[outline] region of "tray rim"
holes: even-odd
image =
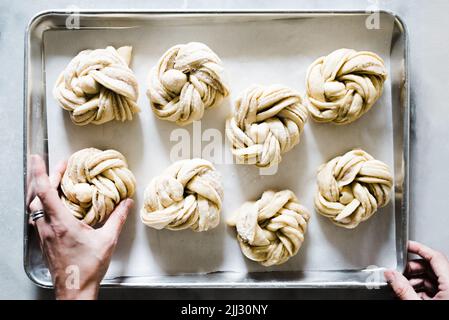
[[[409,66],[409,32],[406,24],[400,15],[390,10],[380,9],[374,12],[389,15],[400,28],[404,43],[404,58],[402,105],[404,109],[403,130],[403,146],[402,150],[404,175],[403,180],[403,189],[401,194],[403,198],[402,216],[400,228],[404,236],[404,241],[397,255],[397,270],[401,272],[405,271],[405,264],[407,260],[407,244],[409,237],[409,196],[410,162],[411,158],[410,149],[410,117],[415,113],[411,110],[410,97]],[[133,288],[245,288],[249,289],[260,288],[351,288],[356,289],[367,288],[367,283],[355,281],[324,281],[320,282],[310,281],[288,281],[284,282],[269,280],[251,282],[239,281],[217,282],[155,282],[151,283],[145,282],[117,282],[121,279],[153,279],[153,276],[140,277],[125,276],[101,281],[100,286],[106,288],[128,287]],[[49,289],[53,288],[52,282],[43,280],[31,272],[30,266],[27,262],[29,228],[26,199],[27,191],[27,132],[28,128],[27,113],[29,102],[29,58],[31,34],[42,21],[56,15],[65,15],[72,14],[74,10],[60,9],[51,9],[38,12],[30,20],[25,29],[24,48],[23,121],[23,151],[24,207],[23,268],[30,281],[39,287]],[[194,9],[178,10],[174,9],[162,10],[140,9],[112,9],[102,10],[77,8],[77,13],[87,15],[160,15],[230,15],[234,14],[251,15],[277,14],[282,15],[323,15],[327,16],[364,15],[372,14],[372,11],[362,10],[338,10],[318,9],[314,10],[286,9],[253,9],[249,10],[233,9],[220,10],[206,9]],[[353,269],[349,270],[290,271],[291,274],[338,273],[359,274],[368,269]],[[376,288],[385,288],[388,284],[384,281],[369,283]],[[243,273],[225,272],[213,272],[200,275],[204,276],[227,273],[244,275]],[[167,277],[185,277],[185,274],[181,274]],[[48,28],[41,31],[41,37],[44,32],[53,28]],[[267,274],[271,272],[259,272],[259,274]]]

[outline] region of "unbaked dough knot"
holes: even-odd
[[[384,163],[375,159],[363,150],[354,150],[335,158],[324,164],[319,168],[317,177],[318,189],[315,199],[315,207],[319,213],[331,219],[332,222],[339,226],[347,228],[355,228],[359,223],[368,219],[377,211],[377,209],[384,206],[389,202],[391,190],[393,185],[393,179],[388,166]]]
[[[266,87],[254,86],[243,92],[236,102],[233,116],[227,120],[226,129],[227,136],[231,143],[232,152],[239,162],[243,163],[254,164],[260,167],[268,167],[277,164],[281,161],[281,155],[293,148],[299,142],[308,114],[306,107],[302,103],[301,95],[288,87],[276,85]]]
[[[340,49],[316,60],[308,69],[306,79],[306,88],[307,106],[313,119],[319,122],[333,122],[339,124],[347,124],[353,122],[369,110],[382,94],[383,84],[387,76],[387,72],[383,60],[377,55],[371,52],[365,51],[357,51],[350,49]]]
[[[110,46],[105,49],[87,50],[82,51],[71,61],[60,75],[53,90],[53,94],[59,105],[64,109],[70,112],[70,116],[75,125],[100,124],[116,119],[121,121],[132,120],[133,114],[140,111],[137,105],[138,91],[138,84],[135,75],[128,66],[131,60],[132,47],[127,46],[116,49]]]
[[[153,178],[145,191],[144,196],[144,206],[141,211],[141,219],[143,223],[152,228],[159,229],[180,230],[190,228],[195,231],[199,232],[208,230],[214,228],[218,225],[220,218],[220,213],[223,197],[223,189],[221,183],[221,177],[209,161],[201,159],[193,159],[189,160],[182,160],[174,163],[159,176]]]
[[[62,194],[61,195],[63,202],[73,215],[77,218],[92,226],[103,223],[121,200],[133,196],[136,184],[134,176],[128,168],[125,157],[117,151],[113,150],[102,151],[94,148],[87,148],[74,153],[69,159],[67,168],[62,178],[61,185]]]
[[[236,227],[238,240],[243,254],[251,260],[256,261],[265,266],[279,265],[285,262],[297,253],[303,242],[310,215],[307,209],[299,203],[293,192],[289,190],[278,191],[267,191],[263,193],[261,198],[254,202],[247,202],[241,206],[227,223],[231,226]]]
[[[186,125],[202,118],[205,110],[217,104],[224,97],[228,95],[228,89],[223,80],[223,72],[222,63],[220,59],[209,47],[204,44],[196,42],[192,42],[185,44],[177,45],[169,49],[161,58],[158,63],[150,72],[150,81],[147,93],[149,99],[153,110],[157,117],[164,120],[175,122],[179,125]]]

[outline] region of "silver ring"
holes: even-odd
[[[36,210],[38,211],[31,212],[30,215],[31,219],[34,221],[38,220],[40,218],[44,217],[44,210]]]

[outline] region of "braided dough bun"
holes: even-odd
[[[175,122],[179,125],[186,125],[202,118],[205,110],[219,103],[222,98],[228,95],[228,89],[223,81],[222,74],[223,70],[221,60],[209,47],[204,44],[196,42],[189,42],[191,43],[176,45],[169,49],[160,59],[157,65],[150,72],[149,86],[147,94],[154,112],[157,117],[164,120]]]
[[[116,49],[108,45],[107,49],[86,50],[82,51],[74,58],[70,62],[58,78],[53,90],[53,94],[59,105],[64,109],[70,112],[71,121],[77,125],[85,125],[91,123],[98,125],[115,119],[121,121],[132,120],[133,114],[140,111],[136,103],[138,96],[138,85],[136,77],[129,67],[131,57],[132,47],[127,46]]]
[[[294,147],[299,141],[308,113],[306,108],[302,103],[301,95],[288,87],[279,85],[265,86],[253,86],[243,92],[236,102],[233,116],[227,120],[226,129],[227,136],[231,143],[232,152],[240,162],[254,164],[259,167],[268,167],[277,164],[281,161],[281,155]]]
[[[121,200],[133,196],[136,184],[134,175],[129,169],[125,158],[120,152],[113,150],[108,150],[102,151],[95,148],[87,148],[76,152],[69,158],[67,168],[62,178],[61,185],[62,194],[61,197],[63,202],[73,215],[77,218],[92,226],[103,223],[112,212]]]
[[[339,156],[320,166],[317,177],[318,187],[318,191],[315,198],[315,208],[321,214],[329,218],[334,224],[348,229],[355,228],[359,223],[368,219],[380,208],[388,204],[393,183],[393,179],[388,166],[384,163],[375,159],[370,155],[361,149],[348,152],[342,156]]]
[[[228,225],[237,229],[237,238],[243,253],[246,257],[265,266],[280,265],[296,254],[304,241],[304,237],[310,217],[308,210],[303,206],[299,204],[298,200],[292,191],[287,190],[277,192],[273,191],[267,191],[263,193],[261,198],[254,202],[247,202],[242,205],[228,222]]]
[[[313,119],[319,122],[333,122],[337,124],[347,124],[353,122],[369,110],[382,94],[383,84],[387,76],[387,72],[383,60],[377,55],[371,52],[365,51],[357,51],[350,49],[338,49],[326,56],[318,58],[308,69],[306,79],[306,90],[307,106]]]
[[[181,160],[174,163],[164,171],[161,175],[154,178],[147,187],[144,193],[144,206],[141,211],[141,219],[144,224],[148,226],[159,230],[165,228],[171,230],[180,230],[190,228],[194,231],[199,232],[206,231],[215,227],[219,224],[221,207],[223,198],[223,191],[220,174],[215,169],[213,165],[207,160],[196,158],[197,159]]]

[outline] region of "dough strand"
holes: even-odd
[[[102,151],[95,148],[87,148],[76,152],[69,158],[66,170],[62,178],[60,187],[62,191],[61,198],[65,205],[75,217],[92,226],[103,223],[109,216],[122,199],[132,197],[135,191],[136,182],[133,174],[129,169],[125,158],[120,152],[113,150],[108,150]]]
[[[86,125],[90,123],[98,125],[115,119],[121,121],[132,120],[134,114],[140,111],[137,105],[138,91],[138,85],[137,80],[129,65],[131,58],[132,47],[127,46],[116,49],[108,45],[107,49],[85,50],[80,52],[67,66],[58,78],[53,90],[53,94],[59,105],[64,109],[70,112],[71,121],[77,125]]]
[[[287,87],[279,85],[265,86],[253,86],[243,92],[236,102],[233,116],[226,122],[226,135],[231,143],[232,153],[240,163],[254,164],[259,167],[269,167],[278,164],[282,159],[281,155],[287,152],[299,143],[300,137],[307,119],[308,112],[302,101],[300,94]]]
[[[393,179],[388,166],[384,163],[375,159],[363,150],[357,149],[348,152],[342,156],[339,156],[320,166],[317,177],[318,191],[315,197],[315,207],[318,212],[324,216],[328,217],[334,224],[349,229],[357,227],[359,223],[369,219],[379,208],[388,204],[393,183]]]
[[[180,230],[190,228],[194,231],[199,232],[206,231],[216,227],[219,223],[220,218],[220,214],[223,198],[223,191],[220,174],[215,169],[213,165],[207,160],[196,158],[197,159],[182,160],[175,162],[160,175],[152,179],[144,193],[144,206],[141,211],[141,219],[144,224],[148,226],[159,230],[165,228],[171,230]]]
[[[189,124],[202,118],[205,110],[219,103],[223,97],[228,96],[228,89],[224,82],[222,74],[223,70],[222,63],[220,59],[209,47],[202,43],[194,42],[177,45],[171,48],[162,56],[157,65],[150,72],[150,81],[147,93],[152,108],[156,116],[160,119],[175,122],[179,125],[183,126]]]
[[[318,58],[308,69],[306,79],[306,103],[312,118],[318,122],[333,122],[337,124],[347,124],[356,120],[369,110],[382,94],[383,86],[387,73],[383,59],[374,53],[366,51],[357,51],[350,49],[338,49],[326,56]]]
[[[296,255],[303,242],[310,216],[308,210],[303,206],[299,204],[298,200],[292,191],[286,190],[277,192],[269,190],[263,193],[261,198],[256,201],[244,203],[228,221],[228,225],[237,229],[237,238],[243,253],[246,257],[265,266],[279,265],[284,263],[293,256]]]

